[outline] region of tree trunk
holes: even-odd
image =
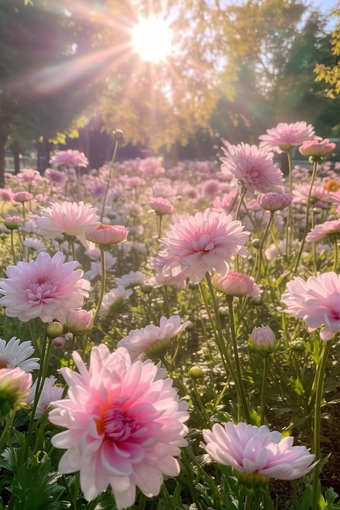
[[[8,130],[5,125],[1,126],[1,122],[0,124],[0,187],[3,188],[5,184],[4,174],[5,172],[5,147],[8,137]]]
[[[14,141],[10,146],[10,148],[12,152],[14,160],[14,173],[17,174],[19,173],[20,169],[20,161],[19,157],[21,148],[20,147],[19,143],[16,141]]]

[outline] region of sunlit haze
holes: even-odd
[[[132,33],[132,42],[133,50],[140,55],[143,60],[157,63],[162,60],[165,60],[170,53],[171,49],[172,32],[168,24],[161,17],[151,16],[149,18],[141,20],[139,24],[134,27]]]

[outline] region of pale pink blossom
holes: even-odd
[[[70,310],[67,315],[65,324],[69,331],[75,334],[81,334],[89,330],[93,327],[93,313],[85,310]]]
[[[244,274],[238,273],[230,270],[225,276],[223,276],[217,273],[213,276],[212,282],[215,289],[226,294],[227,295],[239,297],[246,296],[250,296],[253,290],[254,282],[252,278]]]
[[[161,379],[158,367],[149,361],[143,364],[140,360],[132,364],[127,350],[121,347],[111,354],[105,344],[92,348],[88,370],[77,352],[73,352],[73,358],[80,373],[62,367],[61,372],[69,387],[67,399],[54,402],[55,409],[50,412],[50,421],[54,424],[68,429],[52,437],[52,446],[67,450],[60,461],[58,471],[64,474],[80,471],[80,484],[86,500],[94,500],[110,483],[118,510],[132,506],[136,498],[136,485],[148,498],[158,494],[163,482],[163,476],[177,476],[181,470],[175,456],[180,454],[179,446],[187,446],[184,437],[188,431],[184,423],[189,417],[187,412],[188,404],[180,401],[170,379]]]
[[[118,308],[123,305],[125,301],[127,301],[132,294],[133,294],[133,290],[129,289],[126,289],[122,286],[118,286],[117,288],[111,289],[108,293],[104,295],[102,305],[100,311],[100,315],[106,315],[113,310]]]
[[[163,269],[163,276],[175,276],[182,275],[188,277],[195,283],[201,281],[207,272],[214,269],[222,275],[226,275],[229,269],[227,259],[236,254],[247,256],[247,251],[244,246],[248,239],[249,232],[244,232],[244,226],[238,221],[233,221],[231,216],[227,216],[224,212],[220,214],[207,209],[204,213],[199,212],[188,218],[183,218],[177,223],[171,225],[166,237],[161,240],[166,249],[159,254],[170,259]]]
[[[39,399],[35,413],[34,419],[39,419],[49,408],[53,407],[53,402],[58,401],[62,398],[63,391],[63,387],[56,386],[55,384],[57,380],[54,376],[49,376],[51,377],[45,379],[41,393]],[[24,401],[29,405],[33,403],[35,397],[37,385],[37,379],[30,389]]]
[[[306,239],[307,242],[314,242],[319,241],[327,237],[335,237],[340,238],[340,219],[337,219],[333,221],[326,221],[325,223],[316,225],[311,231],[307,234]]]
[[[13,230],[19,228],[23,222],[24,221],[22,217],[17,215],[6,215],[4,219],[4,223],[7,229]]]
[[[333,152],[336,148],[336,144],[329,141],[329,139],[325,139],[320,141],[317,140],[307,141],[304,142],[299,149],[300,153],[305,156],[314,157],[323,157]]]
[[[163,274],[163,269],[167,263],[171,263],[172,259],[171,257],[162,256],[158,256],[150,259],[150,267],[155,270],[155,275],[149,280],[149,284],[153,286],[153,287],[157,287],[166,285],[175,286],[179,288],[184,288],[186,285],[186,278],[185,274],[179,274],[175,276],[170,275],[165,277]]]
[[[30,185],[35,184],[42,180],[42,178],[40,174],[37,170],[23,168],[25,169],[21,169],[17,175],[18,181],[22,183],[26,183]]]
[[[52,258],[47,253],[41,252],[35,261],[25,262],[20,262],[15,266],[8,266],[6,272],[8,278],[2,280],[0,284],[0,293],[4,295],[0,299],[0,304],[5,307],[5,314],[9,317],[16,317],[24,323],[37,316],[44,322],[49,322],[56,318],[61,324],[65,322],[68,311],[82,306],[84,297],[88,297],[87,291],[90,287],[89,282],[81,278],[83,274],[83,270],[77,269],[78,261],[64,263],[65,257],[61,252],[57,252]]]
[[[333,337],[335,333],[340,331],[340,276],[333,272],[329,272],[322,274],[318,273],[316,277],[315,276],[309,277],[306,282],[300,277],[296,277],[291,281],[287,283],[287,291],[282,296],[281,300],[287,307],[286,313],[297,317],[304,320],[310,332],[323,325],[319,336],[324,340],[329,340]]]
[[[85,236],[85,232],[90,228],[95,227],[99,224],[100,217],[96,214],[97,209],[92,207],[91,204],[77,203],[64,202],[60,203],[56,202],[47,208],[42,208],[41,213],[41,218],[36,221],[40,234],[46,239],[50,239],[58,235],[63,234],[77,237],[84,246],[88,248],[88,243]]]
[[[13,199],[14,201],[19,203],[23,203],[32,199],[33,199],[33,194],[26,191],[20,191],[13,194]]]
[[[221,196],[217,196],[213,201],[212,208],[213,211],[220,213],[222,212],[231,213],[231,210],[232,206],[236,204],[236,192],[230,192],[232,193],[222,195],[222,198]]]
[[[85,234],[87,240],[94,243],[106,245],[109,244],[115,244],[124,242],[127,238],[129,232],[124,225],[113,225],[115,226],[101,224],[96,227],[88,229]]]
[[[92,197],[97,200],[101,200],[104,198],[106,190],[107,190],[107,184],[101,183],[100,184],[96,184],[89,189],[89,192]]]
[[[150,157],[143,160],[140,160],[139,165],[139,171],[146,177],[152,177],[156,175],[165,173],[165,169],[162,166],[161,160],[158,158],[154,158]]]
[[[124,184],[127,189],[136,188],[140,186],[142,186],[146,184],[146,181],[142,178],[137,176],[133,176],[135,177],[132,177],[124,179]]]
[[[213,179],[209,179],[204,182],[201,189],[203,195],[212,197],[216,195],[220,192],[220,182],[217,180]]]
[[[212,430],[203,430],[203,436],[206,443],[204,447],[212,459],[223,465],[230,466],[236,471],[238,477],[242,478],[242,474],[254,474],[257,481],[268,484],[270,478],[285,480],[294,480],[303,476],[311,471],[315,464],[313,464],[314,457],[305,446],[293,446],[294,437],[288,436],[283,439],[281,433],[276,431],[270,432],[267,426],[263,425],[259,427],[243,423],[235,424],[228,422],[222,425],[218,424],[213,425]]]
[[[285,123],[280,123],[274,128],[268,129],[266,134],[259,137],[262,140],[261,147],[267,150],[273,150],[279,153],[289,151],[294,147],[302,145],[303,142],[316,139],[313,126],[303,121],[289,124]]]
[[[58,349],[62,349],[64,348],[66,344],[66,340],[67,340],[64,336],[60,336],[55,338],[52,340],[53,345]]]
[[[261,149],[254,145],[250,145],[242,143],[236,146],[224,141],[227,148],[221,147],[226,157],[220,158],[223,163],[221,169],[224,172],[233,174],[235,178],[243,182],[249,194],[253,194],[256,192],[264,193],[273,192],[281,192],[283,184],[283,175],[278,165],[273,163],[273,154]]]
[[[49,168],[47,168],[44,173],[44,175],[52,184],[56,186],[60,186],[64,187],[65,186],[67,181],[68,181],[68,177],[66,173],[55,169]]]
[[[129,334],[118,342],[118,347],[123,347],[127,349],[133,362],[139,355],[145,352],[149,356],[157,355],[161,352],[165,351],[168,346],[171,339],[176,336],[185,329],[189,322],[187,321],[181,324],[181,318],[177,315],[173,315],[168,320],[165,316],[161,317],[159,327],[152,324],[148,325],[144,328],[130,331]]]
[[[182,195],[187,196],[191,199],[196,200],[199,198],[200,194],[198,190],[194,187],[190,185],[185,185],[181,191],[181,193]]]
[[[175,210],[173,205],[172,205],[170,201],[165,198],[159,197],[154,197],[150,199],[150,206],[156,213],[161,214],[172,214]]]
[[[273,211],[282,210],[289,206],[293,199],[293,195],[289,194],[268,193],[266,194],[260,194],[257,198],[258,203],[262,209]]]
[[[311,193],[311,201],[314,205],[318,201],[327,203],[331,201],[331,195],[323,186],[313,185]],[[293,203],[297,203],[301,204],[307,202],[310,186],[309,184],[294,185],[293,195],[294,195]]]
[[[51,159],[50,158],[50,163],[56,166],[61,166],[63,165],[69,167],[74,167],[78,166],[83,167],[88,167],[88,161],[84,154],[79,152],[78,150],[72,150],[70,149],[66,151],[60,151],[53,155]]]
[[[6,202],[12,202],[13,200],[13,191],[10,189],[0,189],[0,200]]]

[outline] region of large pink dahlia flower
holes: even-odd
[[[118,509],[130,507],[134,503],[136,495],[136,485],[148,497],[158,494],[163,482],[163,475],[172,476],[178,475],[180,470],[178,462],[174,457],[180,454],[179,446],[185,446],[186,442],[183,438],[187,433],[187,427],[183,424],[189,418],[187,402],[179,402],[176,390],[172,388],[172,379],[161,379],[157,367],[153,363],[137,361],[132,365],[127,349],[120,348],[111,354],[106,346],[102,344],[92,349],[88,371],[78,353],[73,352],[73,358],[79,370],[79,374],[67,368],[61,368],[62,374],[69,386],[68,399],[57,401],[52,404],[56,407],[50,414],[50,422],[68,429],[52,438],[52,443],[55,447],[67,450],[59,462],[60,473],[72,473],[80,470],[80,483],[86,499],[91,501],[110,484],[113,491]]]
[[[242,143],[238,145],[232,145],[225,141],[226,149],[222,147],[225,157],[220,158],[223,163],[221,168],[222,172],[233,174],[235,178],[242,181],[250,194],[257,192],[263,193],[274,192],[282,192],[283,187],[283,175],[278,165],[273,163],[273,154],[259,148],[255,145],[250,145]]]
[[[203,437],[207,444],[203,445],[210,456],[220,464],[233,467],[237,473],[238,477],[251,481],[253,477],[255,483],[268,483],[270,478],[285,480],[294,480],[303,476],[312,470],[314,457],[305,446],[293,446],[294,437],[289,437],[282,438],[282,433],[276,431],[270,432],[267,426],[256,427],[245,423],[234,424],[228,421],[223,427],[219,424],[215,424],[211,430],[203,430]]]
[[[280,123],[274,128],[267,130],[267,134],[260,136],[259,139],[262,140],[260,147],[267,150],[273,150],[279,153],[288,151],[294,147],[302,145],[306,141],[315,140],[316,138],[313,126],[303,121],[289,124],[285,123]]]
[[[0,282],[0,294],[4,294],[0,299],[0,304],[5,307],[5,314],[9,317],[18,317],[22,322],[26,322],[33,318],[39,317],[44,322],[49,322],[56,318],[63,324],[66,320],[66,315],[70,310],[82,307],[84,298],[88,296],[87,290],[91,287],[87,280],[82,279],[83,271],[75,268],[79,265],[77,261],[64,263],[65,257],[60,251],[51,258],[49,254],[43,252],[38,255],[37,259],[29,262],[20,262],[15,266],[9,266],[6,271],[8,277]]]
[[[335,333],[340,331],[340,276],[334,272],[330,272],[322,274],[318,273],[316,277],[312,276],[306,281],[299,277],[295,277],[292,281],[287,283],[287,292],[282,295],[282,302],[288,306],[286,313],[293,315],[305,321],[310,331],[314,330],[324,324],[319,336],[324,340],[329,340],[333,337]]]
[[[77,203],[66,202],[58,203],[56,202],[49,207],[41,209],[41,218],[36,221],[39,230],[37,231],[46,239],[50,239],[55,236],[63,234],[77,237],[85,247],[90,247],[85,235],[86,230],[98,226],[100,217],[96,214],[97,209],[92,207],[91,204]]]
[[[167,248],[159,255],[170,258],[163,269],[163,276],[171,276],[184,275],[189,277],[192,282],[196,283],[202,280],[207,272],[214,269],[224,277],[230,268],[226,260],[235,254],[246,256],[248,252],[244,245],[248,240],[249,232],[244,232],[244,227],[240,221],[235,221],[225,213],[217,213],[208,209],[203,213],[199,212],[188,218],[181,218],[179,222],[170,226],[171,231],[167,232],[167,236],[161,240]]]

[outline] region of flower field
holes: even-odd
[[[114,162],[123,133],[114,131],[115,147],[112,163],[89,171],[85,155],[71,150],[55,153],[43,175],[32,169],[23,169],[17,174],[6,174],[6,187],[0,190],[2,278],[0,282],[1,327],[0,352],[0,508],[8,510],[91,510],[132,508],[142,510],[297,510],[340,509],[340,458],[339,423],[340,285],[338,251],[340,220],[339,163],[326,161],[336,145],[315,135],[314,128],[304,122],[280,124],[261,136],[257,145],[223,143],[221,162],[182,162],[164,169],[162,160],[155,157]],[[297,147],[313,164],[312,172],[302,167],[292,167],[292,150]],[[288,155],[289,175],[284,175],[276,162],[281,153]]]

